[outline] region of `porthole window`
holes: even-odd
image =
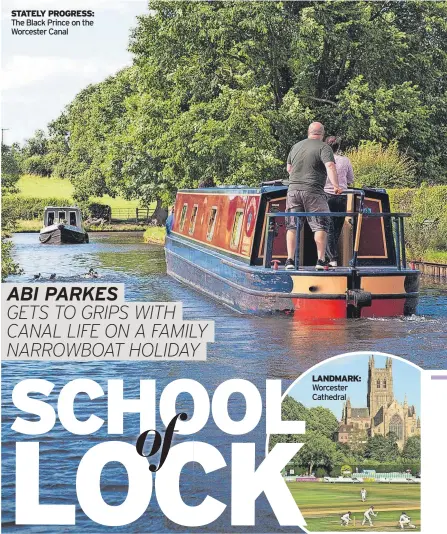
[[[198,205],[196,203],[193,207],[192,213],[190,218],[189,229],[189,235],[193,235],[194,233],[197,216],[198,209]]]
[[[187,210],[188,206],[187,203],[185,203],[182,208],[181,216],[180,219],[180,223],[179,227],[180,231],[183,231],[185,223]]]
[[[244,211],[242,209],[238,209],[235,214],[233,225],[230,242],[230,247],[234,249],[238,247],[241,235],[243,220]]]
[[[212,240],[216,223],[217,217],[217,207],[213,206],[211,209],[207,228],[207,240],[210,241]]]

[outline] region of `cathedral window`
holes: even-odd
[[[377,389],[380,389],[380,379],[378,379],[377,382]]]
[[[385,380],[384,378],[383,384],[383,388],[386,388],[387,386],[386,378]]]
[[[403,440],[403,425],[401,417],[397,414],[393,415],[390,421],[389,432],[395,434],[399,440]]]

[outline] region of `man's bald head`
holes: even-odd
[[[322,140],[324,137],[324,132],[325,132],[323,124],[319,122],[314,122],[309,125],[308,132],[308,138],[313,139],[317,139]]]

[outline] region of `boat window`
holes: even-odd
[[[59,223],[64,222],[66,219],[66,212],[64,211],[59,211],[58,213],[58,217]]]
[[[47,225],[50,226],[54,224],[55,212],[53,211],[51,211],[47,213]]]
[[[238,209],[235,214],[231,236],[230,245],[231,248],[237,248],[239,244],[242,229],[243,217],[244,212],[243,209]]]
[[[187,208],[188,208],[188,205],[185,203],[182,208],[182,210],[180,220],[180,227],[179,225],[180,231],[184,231],[183,230],[185,224]]]
[[[214,232],[217,216],[217,207],[212,207],[211,210],[208,222],[207,233],[207,240],[210,241],[212,240]]]
[[[198,209],[198,205],[196,203],[193,207],[193,208],[190,220],[189,229],[189,234],[192,235],[194,234],[195,225],[197,216]]]
[[[77,226],[76,213],[77,212],[71,211],[70,212],[69,216],[70,214],[69,224],[73,226]]]

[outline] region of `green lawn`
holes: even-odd
[[[33,175],[23,175],[18,182],[19,196],[27,197],[46,198],[56,197],[59,198],[72,198],[74,190],[73,186],[69,180],[57,178],[46,178]],[[96,202],[109,205],[112,209],[121,208],[134,208],[139,207],[139,200],[126,200],[121,197],[113,198],[107,195],[100,197],[94,197],[90,198],[90,202]]]
[[[290,482],[288,486],[307,523],[307,529],[312,532],[339,531],[356,531],[373,532],[388,531],[392,532],[401,531],[397,521],[402,511],[407,512],[416,528],[411,531],[420,531],[420,484],[381,484],[377,483],[353,484],[341,484]],[[373,518],[373,527],[362,526],[363,513],[372,504],[378,514],[378,518]],[[340,527],[340,516],[350,510],[354,519],[355,516],[355,527],[352,521],[348,527]],[[367,503],[362,503],[360,497],[360,488],[364,486],[367,491]]]

